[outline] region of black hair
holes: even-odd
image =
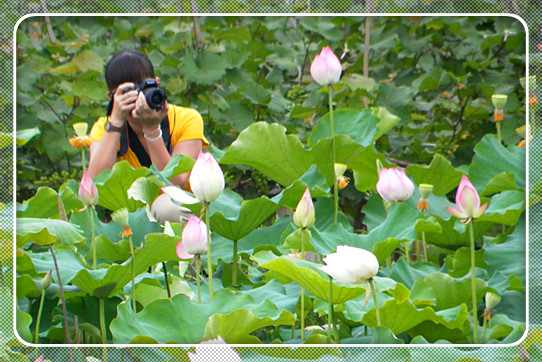
[[[127,82],[137,83],[146,78],[155,78],[153,65],[149,58],[144,54],[138,51],[130,50],[125,50],[114,55],[109,61],[105,67],[105,77],[108,89],[110,91],[114,90],[120,85]]]

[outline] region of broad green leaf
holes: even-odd
[[[64,207],[66,214],[68,214],[73,211],[82,209],[84,206],[77,196],[71,189],[66,188],[59,193],[48,187],[40,187],[32,198],[24,202],[22,206],[18,208],[17,213],[18,217],[31,218],[49,218],[54,219],[58,218],[59,212],[58,197],[60,197]]]
[[[318,269],[318,265],[313,263],[284,256],[278,257],[272,253],[267,251],[263,251],[255,254],[252,258],[262,267],[279,273],[294,281],[307,290],[315,296],[326,302],[329,298],[329,287],[330,279],[328,275]],[[333,304],[340,304],[361,294],[366,290],[361,287],[345,286],[339,286],[334,282],[332,283],[333,295]]]
[[[471,280],[470,276],[464,278],[459,280],[455,280],[449,275],[442,273],[434,273],[425,277],[424,282],[433,289],[435,294],[437,303],[435,309],[440,311],[456,307],[463,303],[470,309],[472,308],[472,299]],[[476,299],[477,303],[482,300],[488,287],[484,281],[476,277]]]
[[[465,247],[461,247],[455,251],[454,255],[446,257],[444,261],[449,275],[455,278],[463,277],[470,272],[471,264],[471,257],[470,248]],[[475,266],[481,268],[487,268],[487,265],[484,261],[484,249],[481,249],[475,252]]]
[[[99,72],[103,71],[104,61],[102,57],[95,53],[91,50],[85,50],[81,52],[76,54],[73,58],[73,62],[84,72],[91,70],[97,71]]]
[[[296,320],[293,314],[287,311],[280,309],[269,301],[265,301],[260,308],[253,311],[248,309],[238,309],[226,315],[215,314],[211,316],[205,327],[205,333],[203,340],[213,339],[220,335],[224,336],[226,342],[231,344],[242,343],[259,343],[259,339],[254,336],[250,336],[250,333],[264,327],[276,325],[294,325]]]
[[[416,231],[420,234],[425,231],[426,243],[444,248],[454,250],[460,247],[468,247],[470,244],[470,235],[467,227],[454,217],[444,221],[440,216],[431,216],[426,219],[418,219],[415,226]],[[476,241],[480,238],[492,227],[493,223],[475,220],[473,225],[474,229],[474,235]]]
[[[142,304],[144,307],[153,302],[160,299],[168,299],[168,290],[160,284],[158,280],[145,278],[140,282],[136,284],[135,290],[135,294],[137,302]],[[179,294],[183,294],[192,299],[194,298],[194,294],[187,282],[177,277],[171,275],[169,276],[170,288],[169,288],[172,297]]]
[[[313,163],[312,158],[297,137],[293,135],[285,135],[286,129],[282,126],[278,124],[270,124],[262,122],[258,122],[251,125],[238,135],[237,140],[233,142],[221,159],[220,163],[227,165],[237,164],[238,165],[247,165],[253,167],[268,177],[284,186],[289,186],[306,172]]]
[[[376,124],[378,131],[375,135],[373,139],[377,140],[398,124],[400,120],[400,118],[390,113],[386,108],[382,107],[373,108],[373,115],[380,120]]]
[[[16,132],[16,145],[18,146],[22,146],[36,136],[41,134],[41,132],[39,128],[36,127],[28,129],[20,130]]]
[[[33,342],[33,335],[30,331],[30,326],[32,323],[32,317],[27,313],[21,310],[17,306],[16,311],[16,326],[17,334],[25,341],[31,343]]]
[[[489,196],[503,191],[516,189],[515,182],[515,176],[513,172],[501,172],[501,173],[492,178],[486,185],[484,189],[480,194],[480,196]]]
[[[84,292],[96,296],[100,298],[104,298],[115,294],[131,281],[133,260],[135,259],[134,270],[136,276],[146,271],[148,267],[160,262],[169,261],[179,261],[174,248],[179,240],[179,237],[171,237],[164,234],[149,234],[143,247],[135,249],[135,258],[130,259],[130,261],[121,265],[113,265],[106,269],[99,269],[93,270],[83,269],[73,278],[72,283],[80,288]]]
[[[341,82],[343,82],[353,91],[360,89],[370,91],[376,86],[376,81],[372,78],[365,77],[360,74],[353,73],[351,74],[347,74],[342,77]]]
[[[402,344],[404,343],[401,339],[397,338],[394,332],[390,329],[384,326],[375,327],[371,329],[372,335],[371,344]]]
[[[525,209],[525,193],[519,191],[510,190],[504,191],[492,197],[489,205],[487,209],[479,219],[481,221],[489,221],[495,223],[507,225],[514,225],[517,223],[518,219]]]
[[[205,50],[194,58],[190,53],[184,57],[179,68],[186,82],[194,82],[203,85],[211,85],[216,82],[224,76],[227,63],[222,57],[209,51]]]
[[[524,148],[513,146],[506,148],[498,141],[495,135],[490,134],[483,137],[481,141],[474,147],[475,155],[469,168],[468,176],[470,180],[477,190],[483,190],[491,179],[503,172],[513,172],[516,177],[515,184],[518,188],[525,189],[526,179],[525,181],[526,169],[526,149]]]
[[[438,271],[438,267],[433,264],[427,263],[417,263],[413,265],[408,264],[402,256],[392,265],[391,269],[380,270],[379,275],[391,278],[394,280],[403,284],[413,291],[415,282],[421,279],[422,280],[428,275]]]
[[[129,165],[127,161],[122,161],[115,164],[112,170],[103,172],[94,178],[94,182],[98,190],[99,198],[98,205],[113,211],[123,208],[128,208],[129,212],[133,212],[138,208],[143,206],[142,203],[129,198],[127,192],[133,182],[147,174],[148,170],[143,167],[135,170]]]
[[[429,166],[425,167],[414,164],[407,167],[406,172],[414,177],[414,181],[416,185],[425,184],[429,184],[434,186],[433,193],[436,196],[440,196],[445,195],[458,186],[462,176],[461,172],[455,170],[448,160],[439,154],[435,154]]]
[[[17,221],[16,231],[17,237],[17,246],[20,247],[24,246],[28,241],[38,245],[49,245],[55,243],[68,246],[82,242],[84,238],[79,227],[68,222],[60,220],[32,218],[18,218]]]
[[[162,175],[166,178],[169,179],[177,175],[191,171],[192,168],[195,162],[191,157],[180,154],[176,154],[172,156],[170,162],[166,166],[160,173]],[[151,167],[151,171],[155,172],[156,170]]]
[[[75,253],[73,251],[61,249],[62,250],[55,250],[55,255],[58,265],[63,267],[59,268],[61,281],[63,286],[68,285],[78,272],[86,268],[86,266],[82,256]],[[36,272],[42,275],[53,269],[52,277],[54,282],[59,283],[52,256],[50,252],[44,252],[42,253],[33,253],[29,254],[35,271]]]
[[[17,277],[16,284],[16,299],[20,299],[26,296],[33,299],[40,298],[41,294],[41,289],[37,285],[36,281],[33,280],[30,276],[25,274]]]

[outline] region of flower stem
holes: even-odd
[[[39,330],[41,318],[43,308],[45,293],[45,291],[47,290],[43,289],[41,295],[39,307],[37,317],[36,323],[34,340],[34,344],[38,344],[39,332]]]
[[[332,279],[333,278],[329,277],[329,300],[328,325],[328,335],[329,339],[332,339],[331,334],[332,329],[333,325],[333,296]]]
[[[209,288],[210,302],[214,301],[213,300],[213,288],[212,273],[213,275],[212,266],[211,253],[211,249],[210,242],[211,244],[210,229],[210,202],[204,202],[205,212],[205,221],[207,228],[207,258],[208,270],[209,284]]]
[[[425,232],[422,232],[422,243],[423,247],[424,261],[427,262],[428,262],[427,247],[426,241]]]
[[[483,317],[483,328],[481,344],[485,344],[486,333],[487,323],[487,317],[485,314]],[[488,312],[489,314],[489,311]]]
[[[336,153],[335,132],[334,128],[333,107],[333,86],[329,84],[328,89],[329,101],[328,101],[330,112],[330,127],[332,147],[332,155],[333,167],[336,162]],[[337,222],[338,212],[338,205],[339,201],[338,196],[338,181],[334,173],[334,193],[333,197],[334,205],[334,224],[338,223]]]
[[[132,304],[132,308],[135,315],[136,311],[136,307],[135,288],[135,253],[134,248],[132,243],[132,239],[130,236],[128,241],[130,247],[130,251],[132,255],[132,268],[131,266],[132,282],[131,294]]]
[[[195,256],[196,270],[196,279],[197,289],[198,299],[198,303],[201,303],[201,296],[200,277],[200,256],[198,255]]]
[[[497,138],[499,143],[501,143],[501,122],[499,121],[496,122]]]
[[[376,294],[376,290],[374,286],[374,281],[371,277],[371,279],[369,279],[370,288],[373,295],[374,305],[375,303],[376,314],[377,326],[381,327],[381,323],[380,314],[378,302]]]
[[[96,269],[96,249],[95,230],[95,224],[93,212],[92,211],[90,206],[88,209],[90,218],[91,228],[92,241],[91,242],[92,253],[93,269]]]
[[[233,256],[232,275],[232,286],[236,286],[237,284],[237,278],[238,258],[238,245],[237,241],[233,241]]]
[[[99,314],[100,326],[101,334],[102,344],[107,344],[106,332],[105,319],[105,299],[103,298],[99,298]]]
[[[49,248],[52,255],[53,260],[57,276],[57,280],[59,285],[59,291],[61,298],[61,302],[63,315],[63,319],[66,337],[66,340],[67,344],[71,344],[70,334],[69,331],[67,315],[65,299],[59,269],[56,257],[53,250],[52,246],[50,244]],[[71,356],[71,352],[69,352],[70,354]]]
[[[405,242],[404,245],[405,258],[407,263],[410,264],[410,252],[408,242]]]
[[[470,244],[471,258],[471,281],[472,303],[473,329],[473,338],[475,345],[478,341],[477,329],[478,325],[477,313],[476,294],[476,290],[475,267],[475,246],[474,235],[473,222],[472,219],[469,223]]]
[[[301,328],[301,338],[302,344],[305,340],[304,322],[304,299],[305,295],[303,286],[302,288],[301,286],[301,303],[300,307],[301,311],[301,316],[300,320]],[[302,229],[301,255],[301,258],[304,259],[305,234]]]
[[[162,264],[164,275],[166,287],[168,298],[169,300],[171,297],[171,292],[169,282],[168,274],[166,264],[165,262],[162,262]]]

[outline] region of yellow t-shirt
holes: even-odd
[[[203,121],[201,115],[194,109],[170,105],[168,112],[169,127],[171,138],[171,144],[173,149],[178,142],[189,140],[200,139],[203,141],[203,148],[207,147],[209,144],[203,133]],[[101,141],[105,132],[104,127],[108,117],[100,117],[94,124],[89,135],[91,141]],[[117,157],[117,161],[126,160],[133,167],[137,169],[141,167],[139,160],[136,155],[129,146],[127,151],[124,155]]]

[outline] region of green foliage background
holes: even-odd
[[[342,356],[346,359],[362,355],[369,355],[374,359],[380,356],[394,357],[403,359],[421,360],[429,353],[433,356],[440,354],[443,359],[453,359],[468,358],[468,360],[513,360],[518,358],[517,346],[508,348],[490,349],[481,349],[477,351],[470,351],[454,349],[436,349],[416,348],[402,349],[388,352],[384,349],[378,348],[367,350],[363,350],[353,349],[344,351]],[[494,11],[498,12],[506,10],[501,2],[493,1],[465,1],[461,2],[447,1],[424,2],[418,1],[382,1],[378,3],[378,11],[405,11],[414,12],[449,11],[453,12],[462,11],[480,11],[489,12]],[[121,12],[128,11],[142,11],[151,10],[163,12],[185,10],[190,12],[191,7],[185,3],[165,5],[142,1],[132,5],[113,3],[109,2],[101,4],[98,1],[91,6],[87,3],[78,4],[74,6],[62,1],[47,2],[50,11],[71,11],[75,10],[84,11],[117,11]],[[294,2],[290,5],[282,5],[278,6],[271,2],[262,2],[257,4],[258,8],[250,7],[254,5],[238,2],[226,2],[210,4],[203,2],[197,2],[198,10],[203,11],[265,11],[290,11],[294,12],[307,10],[309,6],[307,2]],[[36,11],[36,3],[20,1],[15,4],[3,5],[8,11],[4,12],[2,25],[6,24],[6,28],[4,35],[4,43],[1,64],[6,74],[11,74],[11,62],[9,50],[10,46],[10,30],[16,20],[23,14],[27,12]],[[255,106],[260,106],[260,111],[267,112],[266,115],[272,115],[280,118],[281,112],[273,112],[270,106],[271,101],[264,95],[263,99],[250,99],[248,104],[244,98],[241,102],[234,97],[239,97],[243,90],[236,89],[235,92],[222,96],[228,103],[237,100],[239,103],[239,107],[245,106],[252,109],[253,115]],[[318,4],[312,3],[310,11],[365,11],[365,5],[346,2],[342,3],[337,1],[331,2],[319,2]],[[325,354],[334,354],[332,349],[315,349],[310,351],[288,352],[278,352],[284,357],[288,357],[294,359],[315,359]],[[532,28],[531,34],[538,35],[538,28],[535,27],[537,19],[533,19],[535,7],[532,2],[528,1],[518,2],[519,9],[527,20]],[[426,98],[422,97],[418,103],[415,103],[414,110],[410,109],[402,109],[404,116],[411,117],[424,106],[429,107],[436,94],[431,94],[430,87]],[[145,356],[150,359],[161,360],[167,357],[158,350],[148,349],[134,349],[128,354]],[[8,116],[11,112],[11,101],[10,97],[11,91],[9,81],[2,85],[4,114]],[[82,92],[85,96],[89,98],[91,106],[84,110],[93,115],[101,115],[99,110],[101,101],[97,96],[94,100],[95,93]],[[538,331],[532,330],[530,335],[524,346],[535,355],[539,348],[538,343]],[[538,278],[538,274],[540,259],[540,251],[536,244],[531,244],[531,255],[536,258],[536,263],[532,266],[531,273],[531,278]],[[236,124],[231,124],[225,119],[221,121],[219,115],[215,121],[217,126],[221,126],[228,130],[232,129],[232,136],[235,135],[236,128]],[[408,140],[416,144],[416,135],[419,139],[419,133],[406,131],[397,136]],[[255,353],[263,351],[254,349],[244,351],[243,356],[250,360],[259,360],[261,357]],[[63,118],[65,128],[59,127],[58,132],[65,132],[69,129],[68,125],[77,120],[75,112],[71,116],[72,118]],[[490,107],[488,103],[480,107],[478,116],[475,111],[473,117],[487,117]],[[393,69],[387,69],[383,66],[378,73],[381,78],[376,80],[383,80],[395,70]],[[210,78],[205,79],[193,80],[198,86],[207,86],[209,82],[213,79],[213,75],[209,75]],[[3,315],[3,325],[8,326],[12,324],[9,311],[8,309]],[[430,85],[435,80],[430,78],[439,78],[438,81],[442,81],[442,74],[432,74],[427,77],[426,83]],[[9,280],[7,285],[5,285],[4,305],[10,305],[9,290]],[[513,129],[508,129],[507,142],[512,143],[517,140],[517,136],[513,133]],[[536,307],[531,309],[530,322],[539,322],[539,314],[533,313],[537,311]],[[463,155],[459,152],[455,153],[451,156],[456,162],[460,163],[468,155]],[[530,222],[532,223],[540,213],[536,204],[532,209]],[[530,177],[536,181],[540,177],[536,177],[539,171],[537,167],[531,167]],[[195,104],[210,103],[209,100],[202,99],[192,100],[187,95],[183,95],[188,99]],[[49,151],[49,153],[45,152],[48,158],[44,162],[54,162],[55,158],[54,151]],[[530,230],[532,241],[536,242],[536,236],[538,232],[537,227],[532,227]],[[486,95],[490,90],[477,89],[478,94],[469,95],[474,99],[485,93]],[[8,133],[11,129],[10,117],[6,116],[6,122],[2,123]],[[207,88],[203,93],[209,97],[217,95],[214,89]],[[53,355],[64,356],[66,351],[58,348],[56,352],[51,351],[51,360]],[[40,92],[40,88],[29,90],[30,97],[41,97],[35,93]],[[385,92],[387,83],[377,84],[378,87],[377,92]],[[538,150],[532,146],[536,146],[536,138],[531,147],[531,157],[537,154]],[[359,92],[357,102],[360,102],[361,95],[365,95],[364,89],[357,89],[352,93]],[[5,349],[4,353],[12,358],[18,358],[10,349]],[[83,67],[90,66],[88,73],[92,73],[92,67],[97,65],[83,61]],[[533,61],[531,70],[536,72],[538,70],[536,61],[536,57],[532,57]],[[218,137],[213,137],[213,141],[224,144],[228,142],[227,138],[222,140]],[[4,259],[9,266],[9,258],[10,247],[7,247]],[[58,94],[48,94],[43,97],[50,96],[52,101],[59,101]],[[464,133],[469,137],[475,138],[476,132],[474,129]],[[43,118],[48,117],[47,112],[37,109],[35,114],[40,114]],[[56,119],[71,115],[69,111],[65,109]],[[5,188],[4,200],[9,200],[10,188]],[[419,156],[423,156],[423,152],[421,147],[416,151],[408,150]],[[6,215],[6,231],[10,231],[9,222],[9,211]],[[393,141],[391,145],[383,144],[382,147],[388,147],[389,152],[394,152]],[[537,41],[535,37],[531,42],[531,50],[535,49]],[[438,107],[446,107],[446,105],[441,105],[442,98],[447,98],[440,95],[438,102]],[[100,74],[94,74],[95,79],[87,79],[98,83]],[[202,55],[201,62],[209,61],[211,57]],[[485,58],[492,55],[490,52],[491,45],[484,54]],[[540,289],[535,285],[531,288],[531,293],[535,292]],[[284,105],[282,110],[288,112],[293,112],[294,108],[290,110]],[[447,104],[448,110],[458,106],[453,104]],[[47,84],[47,80],[38,80],[44,82],[43,87],[51,88]],[[303,104],[298,104],[298,111],[303,111]],[[60,73],[59,77],[64,76],[69,80],[71,76]],[[57,160],[66,159],[66,155],[62,154]],[[287,93],[278,93],[288,100]],[[442,127],[447,128],[446,120],[443,120]],[[17,161],[24,160],[23,156],[17,156]],[[5,177],[6,184],[10,183],[9,176]],[[487,68],[474,70],[483,73]],[[517,103],[523,103],[524,99],[518,98]],[[186,67],[195,66],[188,61]],[[371,72],[379,66],[371,66]],[[328,39],[322,39],[321,42],[332,41]],[[6,328],[6,333],[10,334],[10,328]],[[401,105],[397,105],[398,111],[401,111]],[[80,119],[88,120],[86,115]],[[63,166],[60,162],[59,168],[61,171]],[[59,87],[66,86],[64,84],[59,83]],[[378,95],[372,99],[378,101]],[[9,160],[8,154],[3,159]],[[284,90],[277,86],[279,92]],[[433,132],[444,131],[442,130],[432,130]],[[146,38],[143,30],[142,38]],[[232,98],[228,98],[231,94],[235,94]],[[302,126],[301,129],[297,128],[302,135]],[[489,69],[489,71],[499,71],[494,69]],[[444,83],[449,80],[444,77]],[[47,120],[43,119],[42,122],[47,123]],[[425,78],[420,80],[421,85]],[[94,108],[91,104],[95,101]],[[535,120],[532,125],[537,125]],[[480,63],[480,59],[474,61]],[[177,85],[182,89],[183,85]],[[418,140],[419,144],[424,141]],[[32,86],[35,83],[29,82]],[[55,119],[52,116],[49,120]],[[396,43],[400,39],[395,39]],[[503,43],[501,39],[498,43]],[[478,47],[481,43],[476,43]],[[182,95],[179,99],[184,99]],[[423,125],[423,120],[419,123]],[[403,153],[401,158],[405,158]],[[6,141],[5,146],[9,145]],[[382,53],[388,53],[383,50]],[[227,72],[228,68],[223,70]],[[59,151],[68,151],[64,149]],[[300,122],[301,126],[305,125]],[[172,90],[172,94],[176,93]],[[38,141],[37,137],[34,141]],[[75,158],[75,154],[71,156]],[[292,90],[292,88],[286,90]]]

